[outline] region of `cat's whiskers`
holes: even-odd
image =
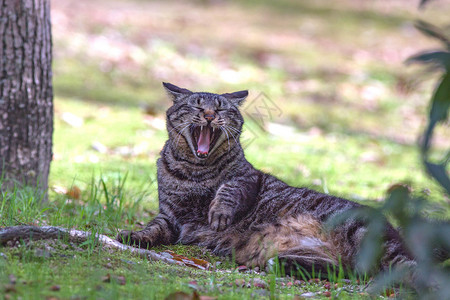
[[[223,126],[225,130],[227,130],[231,136],[232,136],[235,141],[236,144],[238,144],[238,142],[234,134],[231,132],[230,128],[225,125],[226,126]]]
[[[232,130],[237,134],[241,134],[241,131],[230,125],[225,125],[227,128]]]
[[[179,131],[178,134],[176,141],[176,145],[174,146],[178,147],[179,140],[182,135],[182,132],[188,127],[192,125],[194,125],[190,123],[188,124]]]
[[[192,123],[189,121],[185,121],[187,122],[182,122],[182,123],[175,126],[168,132],[168,134],[169,136],[171,132],[177,128],[178,128],[187,124]]]
[[[229,136],[227,132],[223,126],[219,126],[219,127],[222,131],[223,132],[225,133],[227,137],[228,147],[228,153],[230,150]]]

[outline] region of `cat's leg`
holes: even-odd
[[[209,208],[208,219],[210,226],[213,230],[219,231],[223,230],[229,226],[233,221],[237,204],[241,200],[238,198],[234,198],[230,195],[225,195],[224,189],[226,189],[225,184],[218,190],[222,192],[223,196],[216,196],[211,203]]]
[[[217,191],[215,197],[210,204],[208,216],[208,221],[212,229],[218,231],[224,230],[226,228],[236,220],[240,219],[253,205],[255,201],[258,188],[259,177],[257,173],[256,175],[243,177],[238,177],[228,182],[221,185]]]
[[[166,215],[159,214],[156,218],[149,222],[143,230],[139,231],[122,231],[117,235],[117,240],[122,243],[131,245],[135,245],[141,248],[148,248],[163,244],[166,245],[175,243],[178,240],[179,232],[176,228],[170,221]]]

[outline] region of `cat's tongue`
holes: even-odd
[[[199,137],[197,143],[198,143],[197,148],[197,153],[204,154],[208,154],[209,150],[210,140],[210,128],[207,126],[203,126],[203,127],[200,131]]]

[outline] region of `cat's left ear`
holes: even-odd
[[[163,85],[167,92],[174,102],[176,102],[176,101],[192,94],[194,93],[189,90],[184,88],[181,88],[177,86],[170,83],[164,82],[163,81]]]
[[[248,91],[246,90],[242,90],[244,91],[237,91],[239,92],[221,94],[221,95],[229,100],[234,104],[238,106],[241,105],[248,95]]]

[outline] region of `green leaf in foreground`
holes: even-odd
[[[438,50],[439,51],[428,51],[416,54],[416,55],[409,57],[406,61],[407,64],[414,63],[429,64],[431,63],[444,68],[448,71],[450,70],[450,52]]]
[[[450,48],[450,39],[443,33],[441,29],[427,22],[420,20],[415,23],[415,27],[420,31],[427,36],[437,39],[443,43],[449,50]]]

